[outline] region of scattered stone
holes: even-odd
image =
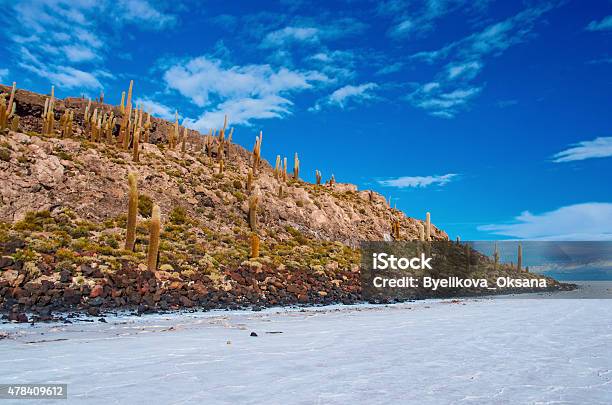
[[[1,257],[0,258],[0,269],[3,269],[12,266],[14,263],[14,261],[11,257],[7,257],[3,256]]]
[[[100,309],[96,307],[89,307],[87,310],[87,311],[90,316],[99,316],[100,314]]]
[[[256,332],[251,332],[250,335],[252,337],[257,337],[258,336]]]
[[[62,283],[66,283],[71,281],[72,277],[72,274],[70,270],[65,269],[60,271],[60,280]]]
[[[96,307],[102,305],[104,301],[101,297],[97,297],[92,299],[86,302],[91,306],[92,306]]]
[[[8,315],[8,320],[12,322],[23,323],[27,323],[30,321],[26,313],[13,311]]]
[[[90,294],[90,298],[94,298],[99,297],[103,294],[103,286],[101,285],[97,285],[91,290]]]

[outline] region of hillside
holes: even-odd
[[[358,191],[356,186],[330,181],[313,184],[294,178],[288,167],[276,169],[263,159],[259,164],[259,148],[275,148],[260,137],[252,153],[232,142],[227,128],[204,135],[161,119],[151,118],[127,104],[119,107],[75,98],[60,100],[19,89],[15,92],[16,109],[6,125],[16,127],[0,131],[0,245],[3,257],[0,262],[0,304],[9,310],[28,308],[40,313],[75,306],[97,315],[101,308],[136,306],[142,311],[158,308],[259,306],[300,303],[354,302],[360,299],[358,243],[365,240],[418,240],[428,225],[391,208],[384,197],[372,191]],[[125,248],[130,173],[136,173],[139,199],[134,248]],[[157,266],[146,266],[152,205],[160,206],[162,229]],[[431,224],[431,239],[448,240],[446,233]],[[7,101],[12,88],[1,86]],[[259,253],[253,253],[256,237]]]

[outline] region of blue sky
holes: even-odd
[[[44,93],[54,84],[59,97],[83,94],[94,97],[103,89],[107,102],[118,103],[131,78],[135,80],[134,97],[156,116],[169,118],[177,108],[184,125],[206,132],[228,113],[237,141],[250,149],[259,130],[264,132],[262,154],[269,160],[299,152],[303,178],[313,181],[315,168],[328,176],[381,192],[408,215],[421,218],[430,210],[433,222],[465,240],[517,238],[536,239],[612,239],[612,115],[610,111],[612,82],[612,1],[467,1],[457,0],[321,1],[194,2],[138,0],[119,2],[85,0],[45,2],[25,0],[4,5],[0,51],[0,82]]]

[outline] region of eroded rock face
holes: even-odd
[[[60,163],[60,159],[56,156],[47,154],[35,145],[32,145],[31,150],[33,158],[35,161],[31,168],[34,179],[37,183],[46,188],[51,188],[56,186],[62,182],[64,173],[64,166]]]

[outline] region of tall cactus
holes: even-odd
[[[261,144],[263,135],[261,130],[259,135],[256,139],[255,144],[253,150],[253,166],[252,164],[253,171],[255,175],[258,173],[258,170],[261,159]]]
[[[19,129],[19,116],[17,115],[15,115],[12,120],[11,123],[11,131],[17,132]]]
[[[298,157],[298,153],[296,152],[294,156],[294,175],[293,173],[294,180],[298,181],[299,179],[300,162]]]
[[[280,179],[281,167],[281,159],[280,155],[277,155],[276,158],[275,166],[274,171],[274,175],[275,179],[279,180]]]
[[[11,123],[11,131],[15,126],[15,118],[17,118],[17,128],[18,126],[18,118],[16,115],[16,111],[15,104],[13,101],[16,89],[16,82],[13,82],[13,84],[8,104],[5,104],[5,96],[3,93],[0,99],[0,130],[6,129],[9,125],[9,120],[12,116],[16,116]]]
[[[140,149],[139,144],[141,128],[140,127],[135,130],[134,134],[133,143],[133,161],[135,162],[139,162],[139,153]]]
[[[498,268],[499,264],[499,252],[497,242],[495,242],[494,245],[494,251],[493,255],[494,263],[494,268],[495,272]]]
[[[0,131],[5,129],[7,127],[8,123],[8,116],[7,107],[5,103],[5,95],[3,94],[1,95],[0,96]]]
[[[431,223],[430,214],[428,211],[426,214],[426,224],[425,226],[426,240],[429,241],[431,240]]]
[[[125,102],[125,98],[126,94],[124,90],[121,95],[121,97],[120,110],[122,114],[125,112],[125,105],[124,107]]]
[[[258,258],[259,256],[260,240],[258,236],[254,231],[251,235],[251,247],[250,258]]]
[[[316,171],[315,169],[316,185],[320,185],[322,180],[322,176],[320,171],[317,169]]]
[[[147,256],[147,266],[149,271],[155,271],[157,268],[157,264],[160,241],[160,232],[161,226],[160,209],[158,205],[154,204],[152,208],[152,215],[150,223],[150,232],[148,249]]]
[[[249,206],[248,217],[250,229],[253,231],[257,231],[257,207],[259,196],[255,193],[250,196],[249,201]]]
[[[229,160],[231,154],[232,142],[232,141],[234,129],[233,126],[230,130],[229,137],[228,135],[227,142],[227,149],[226,156]]]
[[[419,233],[419,241],[424,242],[425,240],[425,230],[423,225],[420,221],[419,223],[418,221],[417,226]]]
[[[283,181],[287,181],[288,174],[287,170],[288,168],[287,163],[287,159],[285,156],[283,159],[283,174],[282,172]]]
[[[16,90],[16,82],[12,82],[12,87],[9,99],[6,111],[10,114],[14,114],[14,104],[13,104],[15,96]]]
[[[519,242],[518,246],[517,257],[517,270],[520,272],[522,269],[522,261],[523,257],[522,252],[522,246]]]
[[[392,228],[392,235],[395,240],[399,240],[400,238],[400,222],[397,220],[392,220],[392,224],[391,222]]]
[[[131,172],[128,176],[129,191],[127,224],[126,240],[125,245],[125,249],[132,251],[134,250],[136,230],[136,219],[138,208],[138,199],[137,180],[136,173]]]
[[[48,136],[53,135],[54,131],[54,105],[55,101],[54,96],[54,85],[51,88],[51,93],[50,98],[46,99],[45,103],[45,107],[43,113],[43,134]]]
[[[130,141],[131,133],[131,126],[132,104],[133,80],[130,80],[130,83],[127,95],[126,107],[123,112],[122,121],[120,127],[120,135],[118,139],[118,143],[124,148],[122,149],[128,150]]]
[[[144,141],[145,143],[149,143],[150,139],[151,121],[151,117],[150,112],[148,112],[146,121],[144,125]]]
[[[253,174],[253,170],[254,169],[250,168],[249,169],[247,176],[246,188],[249,193],[252,191],[253,187],[253,181],[254,177]]]
[[[132,96],[134,80],[130,80],[129,88],[128,91],[126,107],[128,116],[130,113],[131,115],[132,107]]]
[[[168,142],[169,142],[169,148],[173,150],[174,150],[179,137],[179,131],[178,112],[176,109],[175,114],[175,120],[174,127],[170,130]]]

